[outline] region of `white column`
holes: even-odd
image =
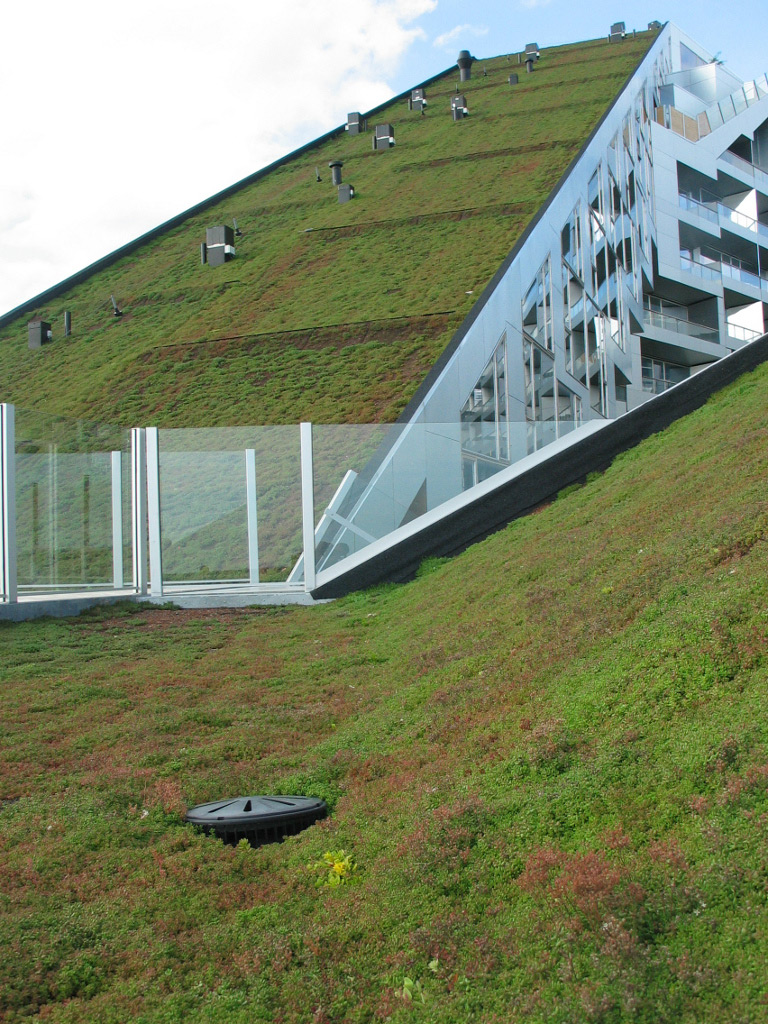
[[[258,523],[257,512],[256,466],[254,449],[246,449],[245,453],[246,471],[246,485],[248,536],[249,566],[249,580],[252,585],[259,583]]]
[[[10,603],[16,602],[18,597],[17,584],[16,514],[15,463],[15,407],[10,404],[0,404],[0,574],[2,578],[2,589],[0,593],[0,599]]]
[[[111,456],[112,510],[112,538],[113,560],[113,586],[117,589],[122,589],[124,582],[123,544],[122,501],[122,451],[112,451]]]
[[[146,465],[145,431],[141,428],[133,428],[131,432],[131,446],[132,468],[131,475],[132,497],[132,541],[133,587],[140,594],[147,594],[147,543],[146,532],[147,510]]]
[[[160,506],[160,483],[158,430],[155,426],[145,429],[147,468],[147,504],[149,543],[150,592],[152,596],[163,596]]]
[[[303,558],[305,591],[309,593],[315,588],[316,582],[314,513],[313,453],[312,448],[312,423],[301,422],[300,427],[303,539]]]

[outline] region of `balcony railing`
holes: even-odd
[[[680,255],[682,268],[706,280],[717,280],[725,277],[759,288],[768,287],[768,272],[759,273],[757,269],[745,265],[743,261],[729,254],[711,250],[711,254],[702,251],[701,258],[695,258],[690,250],[681,250]]]
[[[756,80],[744,83],[742,87],[709,108],[706,112],[711,130],[715,129],[736,116],[768,94],[768,78],[765,74]]]
[[[722,219],[751,232],[768,238],[768,225],[765,225],[743,213],[727,206],[715,198],[709,199],[698,198],[690,192],[680,192],[679,197],[679,204],[681,208],[697,213],[705,219],[715,223]]]
[[[733,339],[745,342],[751,342],[762,336],[766,332],[761,332],[753,329],[738,325],[727,323],[726,328],[728,336]]]
[[[673,315],[667,312],[662,312],[650,309],[646,304],[645,308],[646,312],[645,317],[646,325],[670,331],[700,340],[717,342],[719,333],[715,329],[700,325]]]

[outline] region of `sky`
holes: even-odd
[[[27,0],[22,4],[5,4],[0,15],[0,94],[2,98],[0,157],[0,315],[160,223],[342,123],[351,109],[363,112],[454,64],[460,48],[480,57],[512,52],[535,40],[541,47],[607,35],[611,22],[624,21],[628,29],[645,29],[650,20],[671,20],[746,80],[768,71],[766,0],[669,0],[665,9],[654,2],[547,0],[339,0],[132,0],[69,0]]]

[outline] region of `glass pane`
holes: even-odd
[[[250,578],[248,517],[247,460],[251,458],[255,473],[255,508],[251,508],[258,544],[258,579],[253,582],[285,582],[302,551],[300,439],[299,426],[159,430],[161,530],[164,582],[213,581],[247,582]]]
[[[126,477],[115,476],[116,498],[113,514],[113,451],[119,468],[130,464],[130,432],[117,427],[60,418],[16,408],[16,517],[18,581],[20,589],[49,590],[120,587],[133,574],[130,559],[130,497],[127,505],[121,500]],[[122,552],[123,569],[118,579],[114,579],[115,566],[119,567]]]

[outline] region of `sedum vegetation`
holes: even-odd
[[[450,98],[456,92],[456,68],[427,88],[429,106],[423,118],[400,99],[372,117],[371,124],[392,122],[397,145],[384,153],[371,151],[371,132],[354,138],[342,132],[293,158],[63,294],[0,329],[1,399],[56,414],[128,425],[211,426],[237,423],[386,422],[396,418],[653,40],[655,33],[641,33],[617,45],[601,40],[544,50],[532,76],[507,55],[476,62],[471,81],[462,84],[471,117],[455,124],[450,117]],[[235,260],[217,269],[200,265],[199,250],[207,226],[231,222],[235,216],[242,231]],[[53,323],[54,343],[34,352],[27,349],[26,322],[36,315]],[[344,160],[343,179],[356,187],[356,199],[340,206],[330,180],[329,159]],[[72,311],[73,336],[63,339],[63,311]],[[111,293],[125,312],[121,319],[112,317]],[[522,72],[518,86],[507,84],[511,71]]]
[[[455,1021],[728,1024],[766,1019],[768,758],[768,429],[765,418],[768,366],[713,397],[707,406],[617,459],[608,471],[452,560],[425,565],[418,579],[313,608],[216,612],[113,608],[74,619],[1,626],[0,869],[0,1015],[6,1022],[205,1024]],[[263,792],[309,793],[328,800],[331,817],[277,846],[231,848],[182,824],[185,807],[222,796]]]

